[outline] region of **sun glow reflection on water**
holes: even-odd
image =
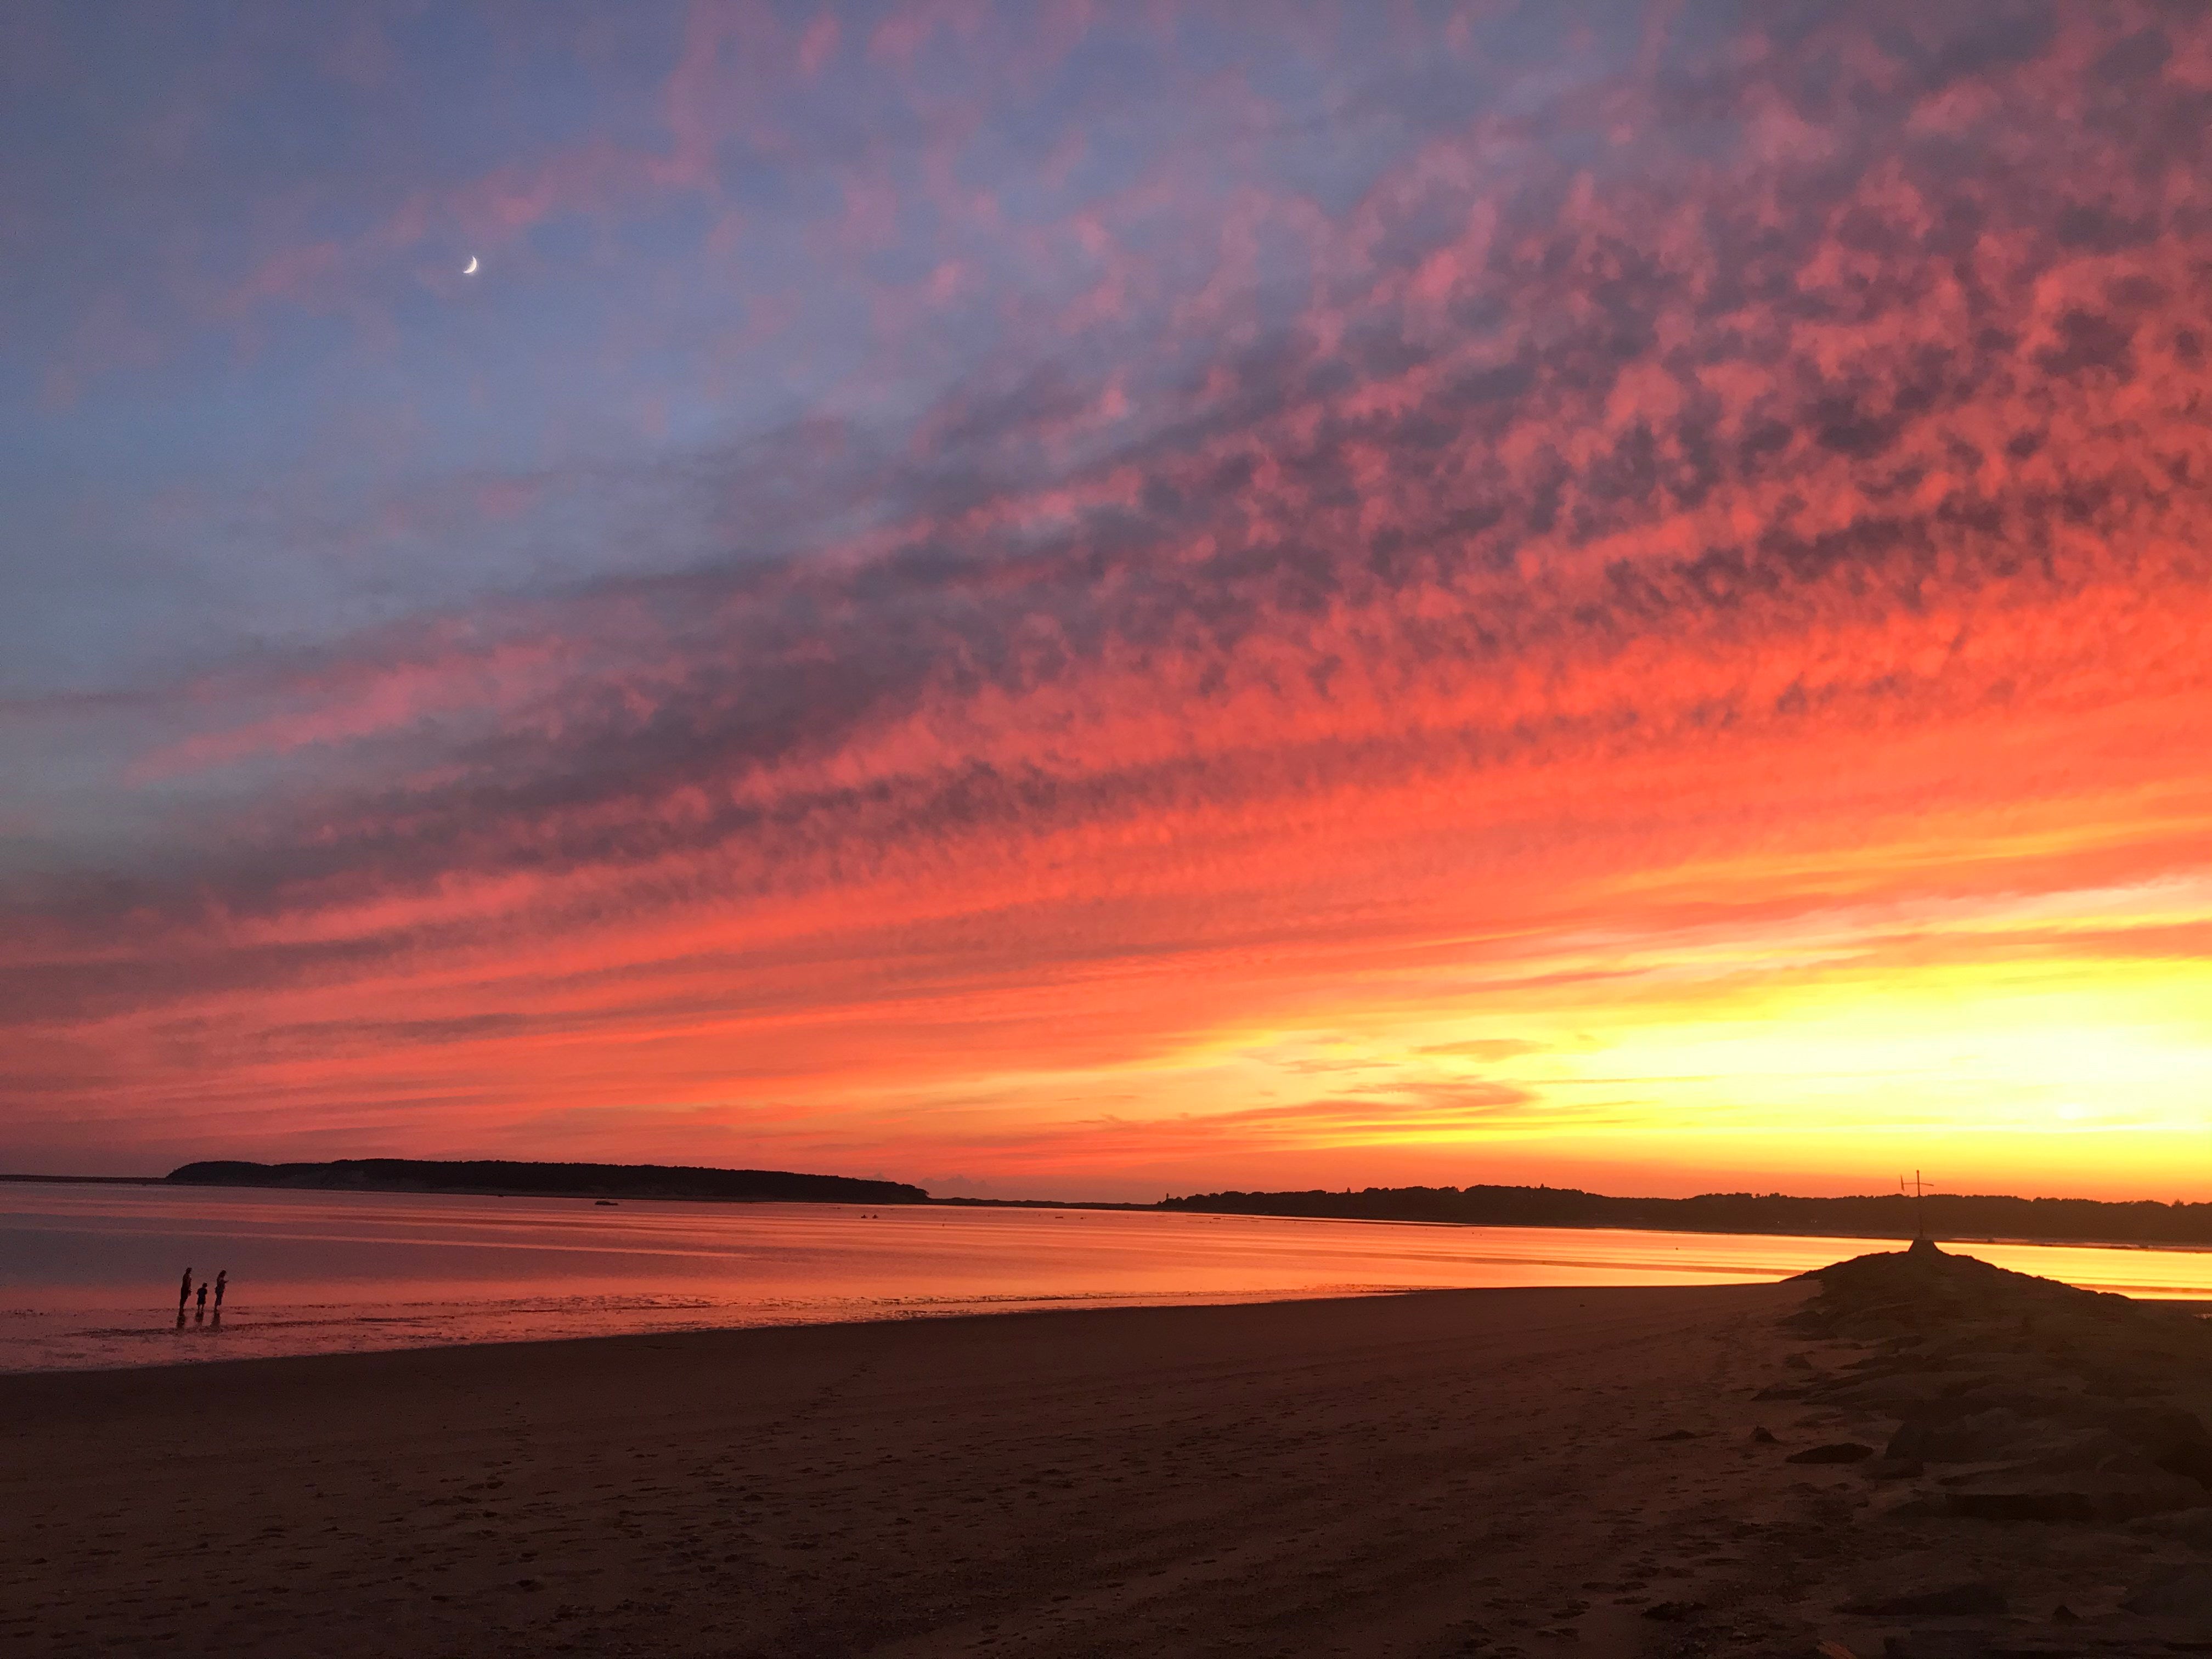
[[[1880,1241],[1596,1230],[1462,1227],[1072,1210],[992,1210],[586,1200],[0,1184],[0,1370],[79,1369],[434,1345],[1066,1307],[1234,1302],[1449,1287],[1714,1284],[1770,1280],[1886,1245]],[[1958,1246],[2008,1267],[2134,1295],[2212,1298],[2212,1252],[2021,1245]],[[227,1267],[234,1287],[221,1326],[174,1323],[174,1285],[186,1264],[202,1279]]]

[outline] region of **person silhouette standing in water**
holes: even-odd
[[[219,1324],[222,1310],[225,1293],[227,1287],[228,1273],[227,1269],[219,1271],[214,1284],[213,1322]]]
[[[210,1287],[207,1282],[202,1281],[198,1289],[195,1323],[204,1320]]]
[[[185,1322],[185,1310],[192,1288],[192,1269],[189,1266],[184,1272],[179,1288],[177,1322],[180,1328]]]

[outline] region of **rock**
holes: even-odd
[[[2035,1455],[2019,1466],[2040,1472],[2060,1473],[2085,1468],[2103,1471],[2130,1470],[2144,1474],[2167,1474],[2127,1440],[2102,1427],[2059,1435],[2033,1449]]]
[[[2017,1455],[2013,1448],[2035,1437],[2098,1429],[2162,1468],[2212,1487],[2212,1434],[2196,1414],[2172,1404],[2127,1402],[2062,1386],[2063,1379],[2044,1377],[2027,1386],[2019,1382],[1994,1385],[1908,1408],[1890,1446],[1894,1455],[1915,1455],[1936,1462],[1973,1462]]]
[[[1860,1472],[1869,1479],[1879,1480],[1916,1479],[1924,1474],[1924,1467],[1918,1459],[1885,1456],[1869,1460],[1860,1465]]]
[[[1858,1462],[1875,1456],[1875,1449],[1871,1447],[1851,1441],[1815,1446],[1789,1455],[1784,1461],[1795,1464],[1843,1464]]]
[[[2008,1409],[1996,1408],[1937,1422],[1917,1418],[1905,1421],[1892,1437],[1884,1452],[1887,1457],[1940,1462],[1984,1462],[2023,1456],[2039,1440],[2048,1439],[2049,1428]]]
[[[1749,1438],[1753,1443],[1768,1444],[1777,1443],[1776,1437],[1768,1430],[1762,1425],[1756,1426],[1752,1430]]]
[[[2105,1468],[2071,1470],[2002,1469],[1948,1480],[1939,1501],[1947,1513],[1966,1517],[2005,1521],[2064,1522],[2122,1521],[2184,1509],[2201,1503],[2203,1493],[2194,1482],[2142,1462],[2115,1460]]]
[[[2007,1486],[2000,1488],[1944,1494],[1938,1498],[1942,1512],[1966,1518],[2016,1522],[2092,1522],[2101,1518],[2101,1507],[2096,1496],[2062,1488]]]
[[[1878,1376],[1838,1385],[1826,1385],[1815,1390],[1811,1397],[1842,1405],[1899,1414],[1984,1387],[1996,1380],[1984,1372],[1917,1371]]]
[[[1837,1611],[1848,1614],[1867,1616],[1960,1616],[2004,1614],[2009,1610],[2008,1597],[2002,1588],[1984,1581],[1975,1581],[1943,1588],[1884,1597],[1863,1598],[1842,1604]]]
[[[1832,1334],[1847,1339],[1870,1341],[1882,1341],[1911,1334],[1912,1327],[1893,1316],[1869,1314],[1845,1316],[1838,1320],[1832,1328]]]
[[[2154,1617],[2178,1617],[2212,1621],[2212,1565],[2199,1565],[2185,1567],[2159,1579],[2131,1596],[2122,1604],[2127,1612]]]
[[[2212,1433],[2195,1413],[2176,1407],[2151,1405],[2126,1407],[2109,1415],[2106,1425],[2112,1434],[2133,1445],[2158,1467],[2197,1481],[2201,1486],[2212,1486]]]
[[[2170,1539],[2197,1548],[2212,1552],[2212,1508],[2193,1506],[2182,1510],[2139,1518],[2130,1523],[2130,1531],[2141,1534]]]
[[[1883,1659],[1988,1659],[1989,1650],[1983,1633],[1972,1629],[1944,1628],[1935,1630],[1917,1630],[1906,1634],[1888,1632],[1883,1635]]]

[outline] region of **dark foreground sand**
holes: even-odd
[[[1273,1654],[1325,1655],[1814,1653],[1823,1613],[1904,1547],[2014,1561],[2047,1547],[1982,1522],[1864,1523],[1875,1491],[1858,1471],[1783,1461],[1832,1431],[1762,1388],[1856,1349],[1781,1329],[1806,1286],[1489,1291],[1231,1308],[1122,1310],[665,1336],[0,1379],[0,1653],[172,1655]],[[2078,1601],[2118,1571],[2109,1549],[2036,1569]]]

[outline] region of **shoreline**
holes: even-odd
[[[1176,1205],[1077,1200],[934,1198],[910,1203],[874,1200],[746,1198],[627,1193],[613,1204],[689,1203],[741,1207],[770,1204],[926,1211],[931,1209],[1058,1210],[1187,1216],[1200,1218],[1480,1231],[1638,1233],[1700,1237],[1791,1238],[1844,1243],[1910,1244],[1917,1235],[1909,1231],[1793,1231],[1684,1225],[1644,1226],[1620,1221],[1559,1222],[1464,1221],[1415,1218],[1301,1215],[1259,1211],[1198,1209]],[[325,1196],[471,1197],[597,1204],[606,1197],[599,1192],[544,1193],[507,1189],[386,1186],[331,1187],[253,1183],[174,1182],[163,1176],[58,1176],[0,1172],[0,1183],[152,1188],[179,1193],[277,1192]],[[1946,1232],[1943,1242],[1957,1244],[2104,1249],[2188,1255],[2212,1254],[2212,1242],[2152,1241],[2087,1236],[2039,1237],[1989,1233]]]
[[[1713,1285],[1507,1286],[1390,1289],[1333,1295],[1296,1295],[1237,1300],[1119,1304],[1111,1305],[1029,1307],[856,1319],[837,1319],[421,1344],[392,1348],[274,1355],[253,1355],[150,1364],[0,1371],[0,1419],[4,1418],[12,1386],[40,1378],[145,1377],[150,1389],[187,1375],[228,1374],[235,1368],[342,1367],[439,1355],[488,1354],[517,1360],[597,1349],[611,1359],[672,1344],[711,1346],[789,1333],[862,1333],[920,1326],[952,1327],[1016,1321],[1158,1315],[1202,1316],[1231,1310],[1308,1308],[1423,1297],[1626,1295],[1644,1292],[1732,1291],[1773,1288],[1774,1281]]]
[[[791,1319],[732,1325],[694,1326],[552,1336],[497,1337],[446,1341],[428,1340],[380,1347],[301,1353],[244,1355],[143,1363],[0,1370],[0,1411],[5,1411],[5,1386],[15,1380],[49,1376],[73,1378],[126,1375],[174,1376],[218,1368],[368,1360],[389,1357],[470,1351],[557,1350],[592,1344],[651,1344],[684,1339],[724,1339],[768,1332],[847,1330],[1037,1317],[1283,1307],[1430,1296],[1508,1294],[1557,1290],[1623,1291],[1757,1288],[1784,1280],[1747,1281],[1714,1285],[1499,1286],[1399,1286],[1350,1290],[1336,1294],[1293,1293],[1213,1298],[1202,1292],[1183,1300],[1110,1302],[1086,1297],[1034,1298],[1040,1305],[960,1309],[942,1313],[889,1313],[874,1318]],[[208,1336],[211,1328],[188,1323],[179,1334]],[[157,1320],[152,1332],[157,1339],[170,1334],[173,1328]]]
[[[763,1332],[872,1329],[884,1327],[1149,1312],[1203,1312],[1238,1308],[1280,1308],[1431,1297],[1730,1291],[1784,1288],[1799,1285],[1810,1276],[1802,1273],[1778,1278],[1704,1285],[1423,1286],[1348,1290],[1336,1294],[1291,1293],[1210,1299],[1201,1295],[1178,1301],[1094,1302],[1072,1297],[1057,1304],[991,1309],[966,1308],[943,1313],[891,1313],[872,1318],[790,1319],[738,1325],[695,1326],[558,1336],[495,1337],[319,1352],[231,1356],[140,1363],[0,1370],[0,1410],[4,1410],[4,1387],[15,1379],[49,1376],[78,1378],[128,1374],[160,1376],[234,1367],[325,1364],[460,1351],[556,1350],[591,1345],[651,1345],[675,1340],[734,1338]],[[2130,1297],[2118,1292],[2103,1292],[2142,1306],[2172,1310],[2212,1319],[2212,1298]]]

